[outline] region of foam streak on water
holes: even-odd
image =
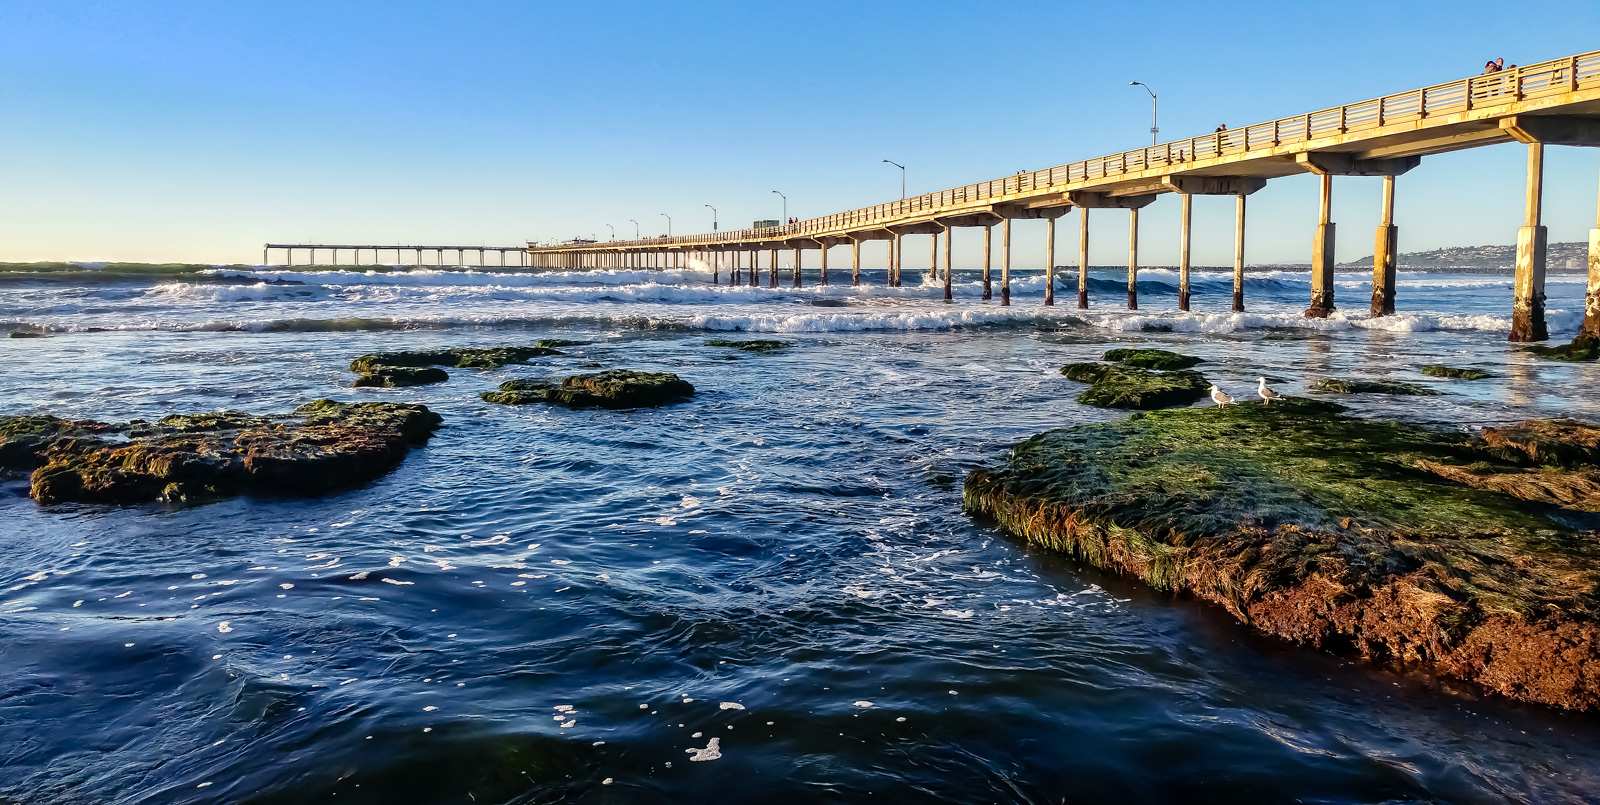
[[[1144,271],[1141,312],[1116,311],[1118,276],[1096,275],[1096,308],[1055,307],[1039,308],[1040,277],[1022,274],[1010,309],[979,302],[976,275],[958,275],[954,306],[933,286],[849,288],[845,271],[826,290],[711,287],[704,272],[519,273],[227,270],[114,281],[0,280],[0,319],[54,332],[47,339],[1,339],[0,410],[121,419],[218,408],[279,412],[312,398],[422,401],[445,415],[446,428],[392,473],[366,487],[312,500],[240,499],[186,509],[35,506],[15,479],[0,487],[0,801],[42,802],[553,801],[605,793],[627,799],[750,801],[792,791],[808,798],[973,801],[1235,800],[1582,800],[1600,789],[1600,724],[1262,640],[1218,613],[1024,547],[960,513],[959,477],[1037,430],[1121,415],[1082,407],[1056,368],[1118,346],[1149,343],[1202,356],[1206,376],[1243,395],[1265,374],[1290,395],[1327,373],[1386,376],[1438,386],[1440,397],[1356,401],[1357,411],[1463,426],[1530,415],[1600,416],[1597,367],[1536,363],[1504,342],[1510,294],[1500,278],[1402,273],[1398,317],[1368,320],[1361,274],[1340,274],[1341,315],[1322,322],[1300,318],[1307,285],[1295,271],[1251,275],[1247,314],[1227,313],[1229,276],[1197,277],[1194,314],[1175,313],[1171,272]],[[475,395],[505,379],[565,372],[590,364],[676,371],[700,389],[693,401],[661,410],[605,412],[487,406]],[[452,371],[449,383],[411,389],[352,389],[346,363],[367,350],[522,343],[549,336],[593,341],[528,366]],[[793,348],[761,356],[706,347],[712,332],[778,332]],[[1564,275],[1550,282],[1553,330],[1571,332],[1583,289]],[[1468,384],[1420,377],[1417,366],[1438,362],[1491,369],[1496,380]]]

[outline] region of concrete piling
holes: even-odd
[[[982,250],[982,300],[987,301],[992,300],[991,258],[992,236],[992,225],[983,225],[984,234]]]
[[[1043,305],[1048,306],[1054,306],[1055,264],[1055,239],[1056,217],[1048,217],[1046,221],[1046,251],[1045,284],[1043,298]]]
[[[1236,213],[1234,247],[1233,286],[1232,311],[1237,313],[1245,311],[1244,294],[1245,236],[1246,228],[1246,194],[1236,194]]]
[[[1518,233],[1514,272],[1512,325],[1509,340],[1516,342],[1547,341],[1548,333],[1545,318],[1546,227],[1542,225],[1542,175],[1544,142],[1527,143],[1527,167],[1524,222]]]
[[[1128,257],[1127,280],[1127,308],[1131,310],[1138,310],[1137,285],[1138,259],[1138,230],[1139,210],[1136,206],[1129,209]]]
[[[1331,200],[1332,174],[1322,173],[1319,177],[1320,183],[1318,224],[1314,238],[1311,272],[1310,304],[1303,314],[1307,317],[1326,318],[1335,310],[1334,287],[1335,245],[1336,235],[1335,225],[1331,220]]]
[[[1089,307],[1088,275],[1089,271],[1089,208],[1081,206],[1078,210],[1080,215],[1079,220],[1079,240],[1078,255],[1079,261],[1078,284],[1078,309],[1085,309]]]
[[[1393,314],[1395,309],[1395,293],[1397,242],[1398,229],[1393,223],[1393,209],[1395,185],[1395,176],[1382,176],[1382,191],[1380,213],[1380,221],[1375,234],[1372,292],[1370,314],[1375,317]]]
[[[1011,218],[1005,218],[1002,223],[1002,258],[1001,281],[1001,306],[1009,306],[1010,300],[1011,237]]]
[[[1190,260],[1191,250],[1190,237],[1192,217],[1192,195],[1188,193],[1180,193],[1179,283],[1178,298],[1178,310],[1186,312],[1190,310],[1190,293],[1191,289],[1190,274],[1191,269]]]

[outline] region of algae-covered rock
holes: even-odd
[[[705,342],[707,346],[736,349],[747,352],[762,353],[782,350],[791,346],[791,342],[771,339],[750,339],[746,340],[724,339],[711,339]]]
[[[1483,440],[1498,458],[1535,466],[1578,467],[1600,465],[1600,426],[1568,419],[1531,420],[1507,426],[1485,428],[1482,433]]]
[[[498,390],[480,394],[486,402],[514,405],[544,402],[575,408],[598,408],[619,409],[660,406],[688,399],[694,392],[693,386],[672,373],[625,370],[609,370],[591,374],[569,376],[557,382],[545,380],[512,380],[502,383]]]
[[[586,341],[554,338],[548,338],[535,341],[533,347],[548,349],[558,349],[567,347],[588,345],[593,342]]]
[[[1494,377],[1491,373],[1480,369],[1453,367],[1437,364],[1421,366],[1421,373],[1428,376],[1449,379],[1478,380]]]
[[[47,336],[44,332],[33,330],[11,330],[8,334],[8,338],[19,339],[43,338]]]
[[[352,384],[356,387],[406,387],[443,382],[447,381],[449,376],[444,370],[435,367],[381,366],[370,366],[370,371],[359,376]]]
[[[1421,396],[1436,395],[1435,391],[1426,387],[1410,383],[1395,381],[1346,378],[1323,378],[1312,383],[1310,388],[1315,391],[1339,394],[1379,394]]]
[[[1209,383],[1199,374],[1189,370],[1161,372],[1115,364],[1077,363],[1062,367],[1061,373],[1070,379],[1092,384],[1076,398],[1080,403],[1104,408],[1149,409],[1187,405],[1203,398],[1209,390]]]
[[[497,368],[509,364],[527,362],[530,358],[562,354],[553,347],[536,344],[532,346],[512,346],[481,348],[453,348],[433,350],[382,352],[359,356],[350,363],[350,370],[362,374],[369,374],[381,367],[409,367],[450,366],[460,368]]]
[[[1600,339],[1590,335],[1579,334],[1570,344],[1550,346],[1540,345],[1529,345],[1525,347],[1527,351],[1537,356],[1552,360],[1571,362],[1582,362],[1600,360]]]
[[[1152,586],[1214,602],[1256,629],[1295,642],[1472,681],[1508,697],[1581,710],[1600,709],[1600,515],[1593,513],[1595,466],[1574,474],[1505,455],[1505,445],[1528,443],[1507,435],[1496,445],[1470,434],[1350,416],[1331,403],[1290,398],[1273,405],[1193,408],[1140,414],[1121,421],[1049,431],[1017,444],[1004,465],[968,474],[963,506],[1033,543],[1071,554],[1097,567],[1138,577]],[[1560,431],[1566,425],[1524,423],[1518,432]],[[1592,434],[1584,431],[1575,441],[1589,445]]]
[[[120,426],[101,423],[78,423],[46,417],[0,417],[0,468],[30,472],[30,495],[41,504],[69,501],[109,503],[195,502],[241,494],[316,494],[368,481],[395,466],[412,446],[426,441],[442,420],[422,405],[383,403],[347,404],[321,400],[300,407],[288,416],[261,416],[232,412],[169,416],[153,423],[138,420]]]
[[[1104,360],[1132,367],[1160,370],[1178,370],[1191,368],[1203,361],[1199,358],[1165,350],[1149,348],[1120,348],[1108,351],[1103,355]]]

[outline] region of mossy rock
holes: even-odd
[[[1600,709],[1600,489],[1600,467],[1567,470],[1535,465],[1534,457],[1593,458],[1600,445],[1600,428],[1563,423],[1524,423],[1496,438],[1352,416],[1331,403],[1288,398],[1270,406],[1244,405],[1163,411],[1046,432],[1016,445],[1002,466],[970,472],[963,487],[965,510],[992,518],[1006,531],[1109,571],[1134,575],[1156,589],[1188,594],[1221,606],[1247,625],[1289,641],[1472,681],[1509,697],[1580,710]]]
[[[1421,373],[1428,376],[1449,379],[1476,380],[1486,379],[1494,376],[1489,372],[1477,369],[1453,367],[1439,364],[1432,364],[1421,367]]]
[[[533,347],[548,349],[558,349],[567,347],[587,345],[593,342],[586,341],[554,338],[548,338],[535,341]]]
[[[1347,378],[1323,378],[1312,383],[1310,387],[1313,391],[1338,394],[1378,394],[1420,396],[1428,396],[1438,394],[1434,390],[1416,384],[1394,381]]]
[[[512,346],[481,348],[453,348],[434,350],[381,352],[359,356],[351,362],[350,369],[360,374],[370,374],[381,367],[416,367],[443,366],[492,369],[515,363],[524,363],[533,358],[538,357],[563,354],[552,347],[535,345],[531,346]]]
[[[356,387],[405,387],[445,382],[450,377],[444,370],[434,367],[372,366],[369,371],[359,376],[352,385]]]
[[[1165,350],[1148,348],[1121,348],[1107,351],[1102,358],[1110,362],[1119,363],[1131,367],[1159,370],[1178,370],[1191,368],[1203,361],[1199,358]]]
[[[1524,348],[1527,352],[1546,359],[1569,362],[1583,362],[1600,360],[1600,338],[1588,335],[1579,335],[1569,344],[1552,346],[1540,345],[1529,345]]]
[[[389,470],[402,459],[411,446],[425,442],[442,421],[438,415],[421,405],[385,403],[348,404],[320,399],[283,416],[262,416],[228,411],[168,416],[154,422],[138,420],[120,425],[62,420],[51,417],[0,417],[0,470],[30,473],[30,495],[42,504],[72,501],[123,504],[147,502],[191,503],[242,494],[318,494],[364,482]]]
[[[747,352],[758,353],[772,352],[782,350],[792,346],[791,342],[772,339],[754,339],[744,340],[722,339],[712,339],[705,342],[707,346],[736,349]]]
[[[8,333],[8,338],[19,339],[27,339],[42,338],[47,337],[45,333],[37,331],[23,330],[13,330]]]
[[[1482,435],[1484,441],[1500,459],[1536,466],[1548,466],[1574,468],[1600,465],[1600,426],[1568,419],[1532,420],[1508,426],[1484,428]]]
[[[1076,398],[1079,403],[1103,408],[1150,409],[1188,405],[1205,397],[1209,390],[1209,383],[1198,373],[1186,370],[1162,372],[1114,364],[1077,363],[1062,367],[1061,373],[1070,379],[1092,384]]]
[[[694,392],[693,386],[672,373],[625,370],[609,370],[591,374],[569,376],[558,382],[526,379],[505,381],[496,391],[481,393],[482,399],[492,403],[515,405],[544,402],[574,408],[594,408],[623,409],[668,405],[690,398]]]

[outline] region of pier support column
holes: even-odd
[[[851,239],[851,282],[852,286],[859,286],[861,281],[860,276],[860,249],[861,241],[853,236]]]
[[[991,260],[992,232],[992,225],[983,225],[984,234],[982,252],[982,300],[987,301],[992,299]]]
[[[1524,222],[1518,233],[1514,275],[1514,296],[1510,340],[1516,342],[1547,341],[1548,333],[1545,318],[1546,229],[1542,224],[1542,182],[1543,142],[1527,143],[1528,151]]]
[[[1055,264],[1055,241],[1056,219],[1052,217],[1046,219],[1046,253],[1045,284],[1043,298],[1043,305],[1048,306],[1054,306]]]
[[[952,264],[952,253],[953,229],[946,226],[942,234],[944,247],[943,252],[943,300],[947,303],[953,303]]]
[[[1079,260],[1078,285],[1078,309],[1087,309],[1089,305],[1088,277],[1089,267],[1089,208],[1085,207],[1078,208],[1080,216],[1078,256]]]
[[[1007,218],[1002,221],[1002,258],[1001,281],[1001,306],[1009,306],[1010,300],[1011,234],[1011,219]]]
[[[713,285],[720,285],[720,270],[722,253],[720,249],[711,251],[711,264],[713,276]]]
[[[938,265],[938,259],[940,234],[935,232],[930,235],[930,265],[928,279],[929,283],[937,282],[939,278]]]
[[[800,246],[793,247],[792,286],[798,288],[802,287],[803,282],[802,278],[803,252]]]
[[[819,284],[826,287],[829,283],[828,256],[829,246],[826,242],[818,241],[820,266],[819,267]]]
[[[1127,306],[1129,310],[1138,310],[1137,294],[1138,248],[1138,208],[1129,208],[1129,215],[1127,290]]]
[[[1335,242],[1336,238],[1335,224],[1331,220],[1331,190],[1332,174],[1320,174],[1319,219],[1314,239],[1310,283],[1310,304],[1303,314],[1307,317],[1326,318],[1335,310],[1334,289]]]
[[[1236,198],[1236,218],[1234,248],[1233,289],[1232,312],[1241,312],[1245,311],[1243,286],[1244,280],[1246,216],[1246,196],[1240,193]]]
[[[774,289],[778,287],[778,249],[772,247],[769,254],[769,268],[768,287]]]
[[[895,232],[889,243],[889,279],[888,283],[890,287],[900,287],[900,264],[902,253],[901,233]]]
[[[1584,316],[1580,329],[1579,338],[1600,339],[1600,202],[1597,202],[1597,214],[1596,227],[1590,230],[1588,242],[1587,275]]]
[[[1186,312],[1190,310],[1191,272],[1191,246],[1192,194],[1180,192],[1179,278],[1178,309]]]
[[[1398,229],[1393,224],[1393,209],[1395,182],[1395,176],[1383,176],[1380,221],[1375,234],[1372,291],[1370,314],[1375,317],[1393,314],[1395,309],[1395,294],[1397,241]]]

